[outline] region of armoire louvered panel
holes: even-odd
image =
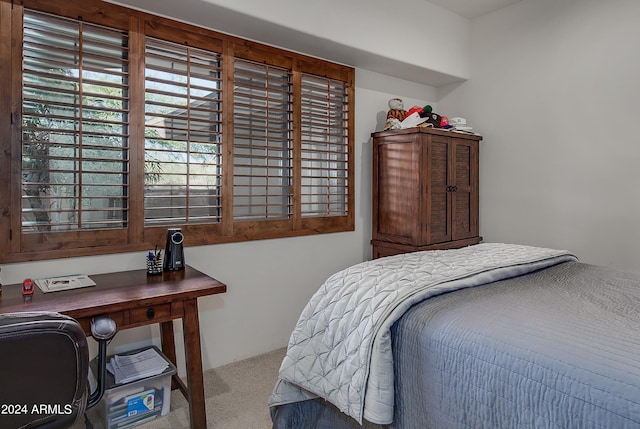
[[[474,145],[463,140],[452,140],[451,146],[453,158],[455,162],[453,170],[455,187],[454,197],[452,201],[452,233],[454,239],[460,239],[472,237],[478,235],[478,225],[477,220],[478,204],[477,149]]]
[[[428,182],[426,186],[427,196],[423,200],[427,206],[428,219],[423,224],[424,236],[422,242],[433,243],[451,241],[451,228],[450,217],[451,203],[450,192],[448,187],[450,182],[450,155],[448,139],[440,136],[432,136],[425,145],[427,166],[423,167],[423,171],[427,178]]]

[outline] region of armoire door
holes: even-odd
[[[478,145],[476,141],[452,138],[450,146],[451,168],[450,175],[452,232],[452,240],[458,240],[478,236],[478,206],[479,202],[478,187]]]
[[[426,217],[423,221],[423,245],[452,241],[451,211],[450,172],[451,158],[450,141],[448,137],[433,135],[423,135],[425,152],[423,170],[426,182],[424,186],[426,194],[423,200]]]
[[[400,135],[388,138],[374,145],[374,178],[375,182],[373,200],[373,213],[374,239],[405,244],[418,245],[420,222],[419,168],[420,146],[416,135]]]

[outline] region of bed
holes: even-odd
[[[291,337],[269,405],[274,429],[384,429],[533,428],[640,428],[640,275],[579,262],[575,256],[565,251],[507,244],[487,243],[456,250],[417,252],[364,262],[335,274],[314,295],[302,313]]]

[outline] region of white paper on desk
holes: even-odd
[[[107,365],[107,368],[114,376],[116,384],[126,383],[160,374],[169,366],[167,362],[155,349],[151,348],[134,354],[126,355],[115,355]]]
[[[45,293],[87,287],[97,285],[88,275],[82,274],[78,274],[74,275],[37,279],[35,281],[36,285]]]

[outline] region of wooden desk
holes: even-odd
[[[175,340],[173,326],[173,319],[182,319],[184,339],[187,385],[175,374],[172,385],[180,389],[189,402],[192,429],[207,429],[197,297],[226,292],[226,285],[190,267],[184,270],[164,273],[156,276],[146,276],[146,269],[90,276],[97,286],[43,294],[37,286],[31,299],[23,299],[20,285],[5,285],[0,296],[0,313],[27,311],[51,311],[65,314],[78,320],[89,337],[90,321],[94,316],[107,315],[115,321],[119,330],[160,322],[162,339],[162,351],[175,365],[176,361]]]

